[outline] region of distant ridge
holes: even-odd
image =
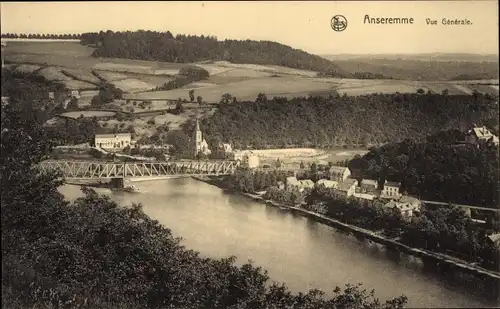
[[[218,41],[216,37],[206,36],[176,35],[175,37],[169,32],[138,31],[132,32],[115,32],[109,31],[96,33],[85,33],[81,35],[82,43],[96,47],[93,56],[98,57],[126,58],[130,59],[151,60],[181,63],[191,63],[209,60],[224,61],[235,63],[240,63],[264,65],[275,65],[298,69],[310,70],[324,73],[325,75],[339,77],[350,77],[350,74],[342,70],[332,62],[322,57],[275,42],[269,41],[235,40]]]
[[[421,53],[419,54],[338,54],[320,55],[324,58],[332,61],[339,60],[349,60],[370,59],[403,60],[438,61],[464,61],[477,62],[486,61],[499,62],[499,54],[484,54],[462,53]]]

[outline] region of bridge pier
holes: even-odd
[[[110,183],[113,188],[120,189],[124,189],[125,185],[125,183],[124,178],[112,178],[110,182]]]

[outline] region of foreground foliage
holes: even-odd
[[[344,289],[336,288],[332,298],[328,298],[321,292],[314,290],[307,293],[292,294],[283,284],[266,284],[269,278],[264,270],[249,263],[236,267],[234,257],[217,260],[200,257],[197,252],[185,249],[169,230],[143,213],[140,206],[123,207],[104,196],[100,196],[91,190],[84,190],[85,196],[71,203],[65,201],[57,189],[61,183],[55,175],[39,173],[35,165],[46,157],[54,143],[46,139],[35,110],[27,108],[32,104],[17,100],[2,110],[1,163],[0,178],[1,182],[2,280],[2,308],[234,308],[403,308],[407,298],[401,297],[382,303],[359,286],[347,285]]]

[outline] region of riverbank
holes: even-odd
[[[481,290],[498,299],[499,295],[500,279],[500,273],[488,270],[469,263],[460,259],[422,249],[415,248],[411,247],[392,239],[379,235],[372,231],[342,222],[338,220],[298,207],[285,205],[272,201],[264,199],[261,195],[246,193],[230,189],[222,182],[218,180],[206,177],[192,177],[195,179],[228,191],[232,193],[236,193],[247,197],[255,201],[288,210],[311,218],[322,223],[346,232],[354,234],[355,236],[363,238],[385,246],[390,249],[420,258],[425,262],[430,262],[438,266],[448,275],[456,275],[456,271],[461,271],[466,274],[470,274],[479,279],[486,282]]]

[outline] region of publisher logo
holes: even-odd
[[[344,31],[347,27],[347,19],[342,15],[335,15],[331,20],[331,26],[333,30],[339,32]]]

